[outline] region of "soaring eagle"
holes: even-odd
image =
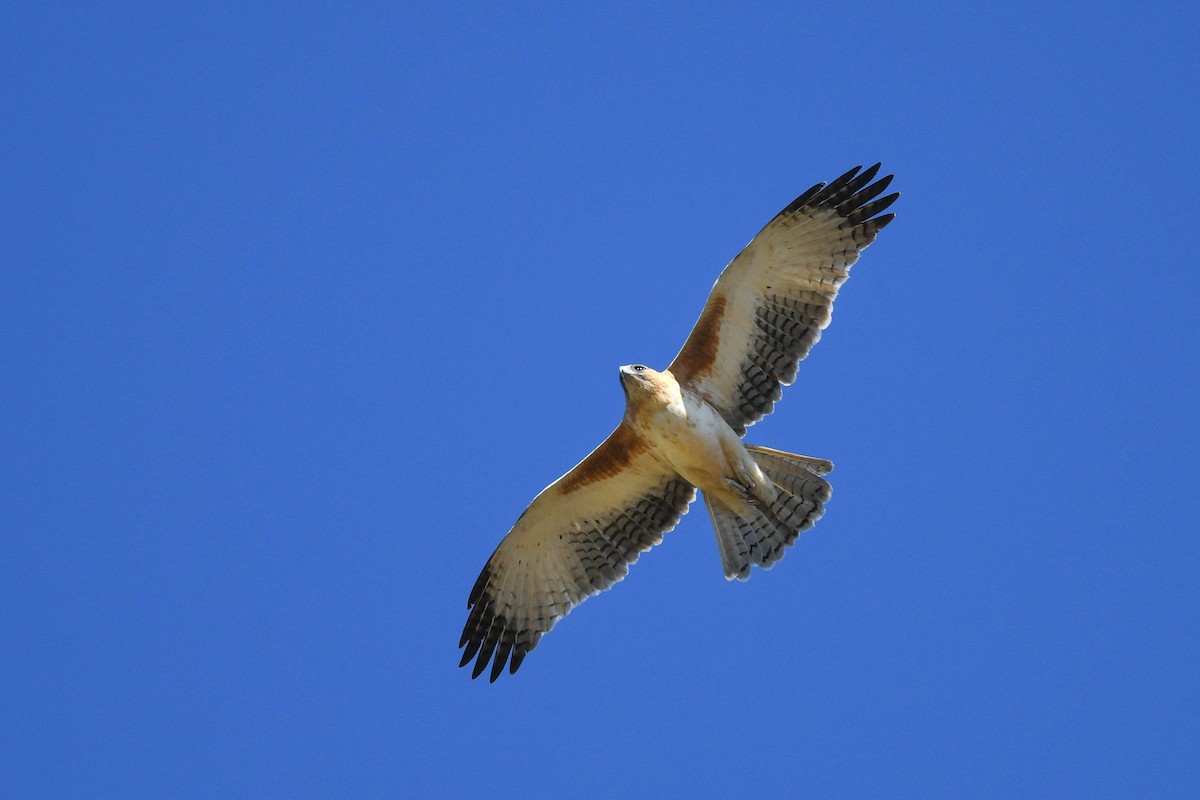
[[[895,214],[883,214],[899,193],[879,197],[891,183],[891,174],[873,182],[880,164],[864,170],[856,167],[830,183],[814,185],[777,214],[721,273],[691,334],[669,367],[661,373],[639,363],[619,367],[626,405],[622,423],[589,456],[536,496],[490,557],[469,594],[469,615],[458,647],[465,648],[460,667],[475,659],[472,677],[478,677],[491,662],[490,679],[494,682],[507,664],[512,674],[548,631],[577,604],[621,580],[640,553],[654,546],[676,525],[700,489],[713,523],[726,578],[748,579],[751,565],[770,568],[799,535],[821,517],[830,493],[831,462],[742,443],[746,428],[770,412],[830,320],[833,302],[853,263]]]

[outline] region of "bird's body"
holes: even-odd
[[[630,365],[621,369],[622,382],[627,398],[624,421],[646,442],[650,452],[698,489],[708,494],[728,494],[731,490],[727,484],[757,473],[757,479],[762,481],[762,476],[741,439],[711,405],[690,391],[683,391],[670,371],[659,373],[640,365]]]
[[[879,215],[898,195],[874,199],[889,185],[891,175],[872,183],[879,164],[863,172],[857,167],[828,185],[819,183],[779,213],[722,272],[694,329],[669,368],[660,372],[638,364],[620,368],[626,399],[625,415],[616,430],[578,465],[537,495],[490,558],[469,595],[470,614],[460,642],[463,666],[475,659],[474,678],[490,664],[492,681],[508,666],[513,673],[546,632],[577,603],[621,580],[640,553],[658,543],[687,510],[698,489],[702,492],[713,524],[726,578],[747,579],[753,565],[770,568],[798,536],[820,518],[829,495],[829,461],[743,444],[746,428],[769,412],[830,319],[833,300],[859,254],[894,215]]]

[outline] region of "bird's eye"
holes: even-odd
[[[633,365],[633,370],[640,373],[645,371],[646,367],[642,365],[635,365],[634,367]]]

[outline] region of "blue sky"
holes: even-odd
[[[390,3],[291,6],[15,3],[0,9],[0,232],[3,432],[0,793],[7,797],[730,797],[1194,797],[1200,789],[1200,563],[1197,436],[1200,71],[1196,4],[789,5],[625,4],[575,9]],[[895,176],[897,218],[853,271],[828,331],[773,415],[751,430],[747,441],[833,459],[834,497],[823,520],[772,571],[729,585],[700,505],[612,591],[583,605],[541,643],[516,676],[489,685],[456,668],[467,594],[486,557],[532,497],[598,443],[622,415],[618,364],[665,366],[685,338],[718,271],[774,213],[811,184],[877,159]]]

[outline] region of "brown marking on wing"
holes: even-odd
[[[720,338],[720,326],[725,312],[726,302],[724,295],[714,290],[693,330],[669,369],[679,382],[683,384],[707,372],[716,360]]]
[[[623,422],[600,446],[564,477],[558,488],[561,494],[568,494],[595,482],[615,475],[631,463],[634,458],[647,449],[646,442],[631,428]]]

